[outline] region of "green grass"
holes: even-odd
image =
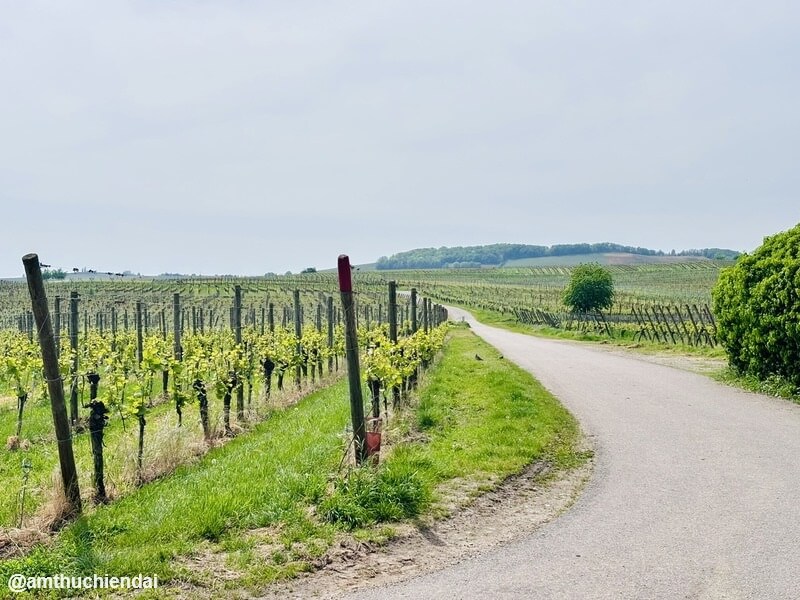
[[[347,475],[337,475],[345,444],[345,430],[349,419],[346,381],[308,396],[294,407],[273,414],[269,420],[168,477],[145,486],[113,504],[99,508],[63,530],[53,543],[0,565],[0,582],[16,571],[36,575],[55,573],[133,575],[140,573],[156,575],[182,594],[189,585],[233,597],[242,590],[256,593],[268,583],[310,569],[315,558],[324,554],[336,538],[351,530],[356,539],[379,541],[393,536],[387,522],[435,512],[442,485],[456,478],[476,482],[475,489],[487,489],[536,460],[546,460],[555,469],[574,466],[585,458],[576,449],[579,433],[576,423],[563,407],[528,374],[505,360],[466,329],[455,327],[440,359],[425,378],[417,403],[406,415],[393,418],[392,431],[408,434],[386,451],[381,466],[351,469]],[[235,574],[223,582],[214,575],[222,571]],[[160,597],[169,593],[168,587],[159,592]]]
[[[444,358],[435,377],[421,394],[417,416],[420,427],[431,435],[430,444],[411,444],[411,451],[423,461],[434,465],[430,473],[438,483],[455,477],[490,481],[517,473],[534,460],[547,460],[556,468],[575,466],[580,460],[575,450],[579,435],[577,424],[560,403],[525,371],[499,356],[495,349],[464,330],[458,330],[451,343],[451,350]],[[482,362],[475,359],[476,353],[483,357]]]
[[[712,374],[713,378],[722,383],[760,394],[768,395],[789,400],[800,405],[800,390],[793,384],[784,378],[777,376],[771,376],[763,381],[752,375],[747,375],[739,373],[731,367],[728,367]]]

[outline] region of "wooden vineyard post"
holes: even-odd
[[[669,334],[673,344],[677,344],[676,338],[673,332],[668,319],[666,318],[665,314],[661,305],[654,305],[653,312],[655,313],[657,308],[659,312],[662,320]]]
[[[274,303],[270,302],[268,310],[268,321],[270,333],[274,333],[275,328],[274,311]]]
[[[63,485],[69,514],[80,514],[82,508],[77,474],[72,444],[72,437],[65,404],[63,382],[60,373],[52,325],[50,319],[38,255],[34,254],[27,254],[22,259],[24,266],[43,359],[44,375],[47,383],[57,443]]]
[[[345,324],[345,345],[348,373],[351,413],[356,462],[359,466],[364,463],[366,457],[364,412],[359,360],[359,352],[353,298],[351,266],[348,255],[339,255],[338,260],[338,274],[340,291]]]
[[[60,356],[61,326],[61,296],[56,296],[54,300],[54,338],[57,356]]]
[[[234,308],[234,319],[235,339],[237,347],[237,355],[241,355],[242,351],[242,303],[241,286],[235,285]],[[244,384],[240,377],[237,377],[236,397],[237,413],[237,420],[241,421],[244,420]]]
[[[301,343],[302,333],[302,319],[300,301],[300,290],[294,290],[294,319],[296,342],[296,351],[299,357],[303,356]],[[295,381],[298,389],[301,389],[301,376],[302,368],[300,364],[296,365]]]
[[[78,292],[70,292],[70,342],[72,354],[70,373],[71,377],[70,398],[70,421],[74,427],[78,422],[78,377],[77,373],[78,369],[78,334],[79,320],[78,305],[79,301]]]
[[[334,316],[333,305],[333,297],[329,296],[327,299],[327,346],[329,350],[328,357],[328,372],[332,374],[334,363],[333,351],[334,339],[334,324],[333,320]]]
[[[397,300],[396,281],[389,281],[388,285],[389,297],[388,307],[389,333],[391,343],[396,347],[398,339],[397,324]],[[400,404],[400,387],[397,385],[392,386],[393,404],[396,409]]]
[[[310,358],[313,362],[311,367],[312,377],[312,382],[314,379],[314,374],[316,369],[319,373],[319,377],[321,378],[323,374],[323,367],[320,348],[315,351],[315,356]],[[316,317],[315,324],[317,332],[321,334],[322,332],[322,304],[318,303],[316,309]]]
[[[175,360],[179,362],[182,361],[181,328],[182,313],[179,293],[173,293],[173,355]],[[178,418],[178,427],[182,426],[182,403],[179,398],[178,381],[177,375],[174,374],[173,383],[176,393],[174,398],[176,411]],[[165,397],[168,391],[164,389]]]
[[[142,329],[143,323],[142,302],[137,300],[135,311],[135,322],[137,342],[137,364],[141,365],[143,358],[143,333]]]
[[[690,308],[688,304],[685,305],[691,323],[693,327],[694,335],[694,345],[699,345],[701,342],[701,337],[695,320]]]
[[[417,289],[412,287],[411,292],[411,325],[412,333],[416,333],[418,328],[417,315]]]
[[[182,361],[181,329],[181,318],[180,297],[180,293],[174,293],[173,298],[173,316],[174,356],[177,361]]]
[[[167,331],[165,311],[162,307],[159,313],[159,329],[165,343],[167,340]],[[169,371],[165,364],[165,367],[162,371],[162,393],[164,398],[168,398]]]
[[[388,304],[387,316],[389,324],[389,336],[392,343],[397,343],[397,310],[396,287],[396,281],[389,281],[388,284],[389,299]]]

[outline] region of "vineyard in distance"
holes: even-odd
[[[446,305],[465,307],[486,323],[551,336],[609,340],[622,345],[669,348],[721,356],[710,295],[722,268],[735,262],[731,254],[650,256],[652,260],[626,259],[627,248],[604,248],[589,254],[572,253],[505,259],[503,268],[462,264],[457,268],[387,269],[385,264],[353,271],[354,303],[369,461],[359,469],[353,459],[353,429],[348,416],[345,317],[336,272],[310,270],[293,276],[140,278],[106,273],[49,278],[44,284],[55,337],[84,512],[77,522],[64,510],[58,473],[59,457],[29,291],[24,281],[0,281],[0,435],[5,446],[0,452],[0,536],[1,576],[21,572],[46,575],[60,565],[74,572],[157,573],[165,582],[218,592],[243,586],[256,592],[269,583],[316,567],[343,534],[374,544],[392,538],[390,523],[439,510],[442,485],[456,477],[488,488],[544,456],[552,469],[572,468],[586,460],[577,443],[577,424],[547,392],[460,326],[447,325]],[[613,277],[615,296],[609,310],[580,316],[565,308],[562,297],[574,267],[585,258],[600,259]],[[523,396],[535,399],[528,412],[519,414],[515,448],[496,449],[499,428],[508,428],[505,402]],[[193,575],[192,560],[220,552],[237,576],[220,584],[206,571]],[[487,379],[498,382],[494,391],[484,390]]]

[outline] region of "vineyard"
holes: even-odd
[[[91,489],[97,503],[122,495],[255,423],[340,373],[344,354],[343,312],[336,293],[336,279],[333,273],[310,273],[305,275],[264,278],[215,278],[146,281],[128,280],[46,283],[82,488]],[[356,311],[368,416],[373,424],[414,385],[418,367],[428,362],[442,335],[429,333],[446,317],[443,309],[432,301],[478,308],[512,316],[519,322],[561,329],[591,329],[610,335],[665,344],[716,345],[716,324],[707,303],[722,264],[706,260],[682,264],[610,266],[616,290],[615,302],[610,311],[579,321],[560,302],[571,268],[558,266],[357,273]],[[0,281],[0,431],[8,450],[0,461],[0,474],[7,483],[0,493],[0,523],[17,526],[41,509],[51,496],[58,464],[39,349],[26,285]],[[391,277],[403,291],[413,288],[425,297],[398,294],[392,307],[386,290]]]
[[[710,309],[711,290],[718,278],[720,269],[730,263],[722,261],[695,261],[686,263],[627,265],[609,265],[615,288],[614,303],[610,310],[601,314],[591,314],[581,319],[567,310],[562,301],[563,292],[570,278],[571,266],[552,266],[520,268],[438,270],[393,273],[402,285],[416,287],[439,302],[483,309],[510,316],[522,323],[572,330],[591,330],[607,335],[639,341],[643,340],[671,345],[713,346],[717,344],[715,319]]]
[[[280,279],[234,279],[156,282],[48,282],[46,286],[81,488],[90,491],[94,502],[103,503],[123,495],[247,429],[298,398],[336,378],[344,364],[345,341],[342,312],[332,280]],[[0,525],[21,526],[40,511],[56,510],[45,505],[56,495],[58,459],[40,352],[26,285],[1,283],[0,292],[0,431],[7,446],[0,459],[0,475],[5,483],[0,493]],[[369,394],[370,421],[376,425],[415,385],[419,370],[429,363],[443,341],[444,310],[425,297],[387,295],[385,285],[374,285],[356,296],[359,344],[364,354],[362,370]]]

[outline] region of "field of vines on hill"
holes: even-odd
[[[52,282],[46,284],[82,489],[100,503],[117,497],[232,436],[331,377],[335,377],[344,357],[344,336],[336,283],[332,277],[163,281]],[[0,282],[0,435],[7,445],[0,456],[0,526],[19,526],[47,507],[56,494],[58,460],[38,341],[30,310],[30,298],[26,284]],[[397,297],[395,328],[390,327],[386,285],[376,281],[357,294],[359,341],[364,354],[362,369],[372,416],[388,409],[387,394],[393,403],[414,386],[418,370],[429,362],[442,343],[444,311],[426,298]],[[396,343],[388,338],[393,328],[399,333]]]
[[[483,309],[513,316],[521,322],[558,328],[590,328],[611,335],[668,344],[716,345],[716,324],[710,308],[712,289],[718,278],[720,269],[731,262],[709,260],[664,264],[610,265],[605,267],[612,273],[615,289],[615,300],[610,310],[600,315],[588,315],[583,320],[568,312],[562,301],[563,292],[570,278],[572,266],[549,266],[484,269],[466,269],[403,271],[364,274],[366,279],[377,284],[387,278],[395,279],[406,288],[414,287],[439,302]]]

